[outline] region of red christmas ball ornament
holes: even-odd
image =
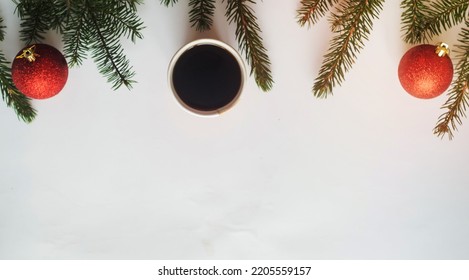
[[[447,90],[451,83],[453,78],[453,65],[449,55],[449,49],[446,43],[441,43],[437,46],[426,44],[416,46],[407,51],[401,59],[398,68],[398,74],[401,85],[409,94],[415,97],[423,99],[428,99],[436,97],[440,95]]]
[[[13,61],[12,68],[12,80],[18,90],[27,96],[36,99],[45,99],[56,95],[62,90],[66,83],[68,76],[68,65],[62,53],[52,46],[44,44],[36,44],[23,48],[17,55]]]

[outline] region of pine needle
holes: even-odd
[[[6,59],[4,53],[0,50],[0,91],[2,98],[8,107],[12,107],[16,113],[17,117],[27,123],[32,122],[36,116],[36,112],[31,103],[31,99],[27,97],[17,90],[13,83],[11,75],[11,71],[10,67],[11,63]],[[5,26],[2,25],[3,21],[3,18],[0,18],[0,41],[3,41],[5,37]]]
[[[70,67],[79,66],[81,65],[84,59],[86,59],[89,49],[90,35],[89,28],[87,21],[87,11],[84,4],[80,5],[76,5],[70,6],[70,15],[68,19],[68,24],[75,28],[68,28],[63,32],[64,50],[68,63]]]
[[[63,26],[64,21],[67,16],[67,4],[65,1],[55,0],[14,0],[16,7],[16,12],[21,20],[20,38],[28,45],[34,42],[40,42],[44,40],[44,35],[48,30],[53,29],[61,30]]]
[[[448,93],[449,98],[442,107],[446,112],[440,116],[437,124],[434,130],[434,134],[440,137],[447,135],[450,140],[454,138],[454,133],[459,125],[462,125],[462,119],[466,117],[466,111],[469,104],[469,28],[463,28],[460,34],[459,42],[462,44],[458,44],[455,53],[458,53],[457,58],[459,62],[456,68],[456,74],[457,78],[453,83],[451,89]],[[469,26],[469,21],[465,24]]]
[[[226,15],[230,24],[234,22],[236,23],[236,30],[235,34],[238,40],[238,44],[242,52],[244,52],[247,61],[251,66],[251,75],[254,74],[257,85],[264,91],[269,91],[273,85],[273,81],[270,69],[270,60],[267,54],[267,51],[263,44],[261,36],[260,37],[261,29],[257,23],[257,19],[252,8],[248,4],[255,4],[255,0],[227,0],[227,6]]]
[[[190,10],[189,14],[191,26],[196,28],[196,30],[201,31],[205,31],[210,29],[213,23],[213,17],[215,9],[215,0],[190,0],[189,3]]]
[[[402,0],[401,5],[403,12],[401,16],[402,26],[402,31],[404,31],[404,41],[413,44],[427,42],[434,36],[441,34],[444,31],[464,21],[469,6],[469,2],[466,0],[454,0],[450,1],[444,0],[433,1],[427,0]]]
[[[161,3],[166,6],[167,6],[167,7],[171,5],[171,6],[177,3],[179,1],[177,0],[161,0]]]
[[[8,107],[12,107],[19,119],[23,120],[24,122],[29,123],[33,121],[36,116],[36,112],[31,103],[31,99],[25,96],[17,90],[12,81],[11,74],[11,70],[9,66],[11,63],[5,58],[4,54],[0,50],[0,90],[2,98],[5,102]]]
[[[339,0],[300,0],[300,7],[297,11],[297,21],[300,26],[303,26],[307,24],[310,26],[318,22],[320,18],[324,16],[331,6],[335,5]]]
[[[328,53],[324,56],[324,60],[317,78],[313,87],[313,94],[317,97],[325,98],[332,93],[334,87],[341,84],[344,81],[345,73],[349,71],[354,63],[358,53],[364,46],[364,41],[367,40],[373,25],[372,20],[378,18],[379,12],[381,11],[384,0],[370,0],[366,1],[349,1],[340,5],[338,13],[333,15],[331,19],[334,31],[337,35],[333,37]]]
[[[401,17],[402,26],[401,30],[405,32],[403,39],[406,43],[414,44],[423,42],[427,42],[431,36],[427,30],[427,18],[430,11],[428,7],[428,0],[403,0],[401,3],[401,8],[403,11]]]
[[[143,36],[139,33],[142,28],[142,24],[135,13],[135,10],[125,2],[115,1],[111,4],[97,1],[85,0],[85,4],[86,14],[89,22],[87,31],[89,35],[84,37],[89,39],[89,49],[91,50],[92,56],[100,71],[107,79],[109,83],[113,84],[114,91],[123,85],[130,89],[135,81],[131,79],[134,77],[135,73],[130,65],[130,63],[123,52],[123,49],[120,43],[120,36],[126,35],[134,40]],[[113,26],[113,28],[108,27]]]
[[[426,27],[432,36],[438,35],[443,31],[448,29],[464,21],[466,18],[469,5],[469,1],[465,0],[439,0],[434,2],[431,2],[430,11],[427,21],[427,25]]]
[[[15,0],[17,7],[16,11],[22,20],[21,38],[28,44],[32,42],[39,42],[44,39],[44,34],[51,29],[56,29],[63,35],[64,47],[64,52],[70,66],[79,66],[87,56],[89,52],[96,63],[100,72],[105,76],[112,85],[114,90],[123,85],[129,88],[135,81],[131,79],[135,76],[129,61],[125,55],[120,41],[121,37],[127,37],[134,42],[142,37],[143,24],[137,13],[137,5],[142,3],[143,0]]]

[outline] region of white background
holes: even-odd
[[[271,60],[275,84],[272,92],[262,93],[250,78],[240,101],[233,109],[217,118],[199,118],[182,111],[167,86],[167,66],[173,54],[184,44],[195,38],[216,37],[236,47],[234,27],[227,24],[223,14],[225,5],[219,1],[214,33],[199,34],[190,29],[185,0],[171,8],[162,7],[157,0],[147,0],[139,9],[145,23],[144,38],[135,45],[125,40],[126,52],[137,73],[138,82],[130,92],[123,88],[114,93],[91,59],[80,68],[71,69],[65,90],[52,99],[33,102],[39,117],[30,125],[19,122],[12,109],[0,105],[0,259],[370,259],[452,259],[469,257],[469,126],[463,125],[453,141],[439,139],[431,133],[447,96],[425,101],[414,98],[403,91],[397,77],[397,64],[408,46],[401,41],[399,1],[387,1],[365,48],[341,87],[336,88],[333,96],[325,100],[315,99],[310,90],[332,36],[326,19],[310,29],[299,27],[294,18],[300,1],[259,0],[255,8]],[[11,1],[2,1],[0,9],[8,27],[7,39],[0,45],[7,57],[13,57],[22,47],[19,37],[19,24]],[[456,43],[457,27],[434,41],[444,40],[452,46]],[[52,33],[45,42],[62,49],[60,38]]]

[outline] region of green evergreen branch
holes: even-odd
[[[74,28],[63,30],[64,51],[65,55],[68,61],[69,66],[72,67],[76,65],[80,66],[86,57],[89,50],[90,34],[89,30],[90,28],[87,23],[87,13],[84,4],[78,4],[70,7],[70,16],[68,19],[68,25],[74,27]]]
[[[11,76],[11,69],[9,68],[10,62],[5,58],[4,54],[0,50],[0,90],[2,98],[5,102],[8,107],[12,107],[17,115],[19,119],[20,119],[27,123],[32,122],[36,116],[36,112],[30,103],[30,99],[19,92],[13,84]]]
[[[41,42],[44,38],[44,34],[49,30],[50,24],[51,1],[43,0],[33,1],[35,0],[23,0],[21,1],[15,1],[16,7],[16,11],[18,15],[22,21],[20,25],[21,28],[20,33],[20,39],[28,45],[34,42]]]
[[[84,38],[89,40],[88,44],[92,54],[91,55],[98,66],[99,72],[106,77],[109,83],[113,84],[114,90],[123,85],[130,89],[135,81],[131,79],[136,75],[123,51],[120,41],[120,37],[125,35],[135,41],[136,38],[143,38],[140,32],[143,28],[143,24],[136,13],[136,4],[141,1],[100,1],[84,0],[87,21],[86,25],[87,29],[84,33]]]
[[[215,8],[215,0],[190,0],[189,3],[190,10],[189,14],[191,26],[196,28],[196,30],[201,31],[205,31],[210,29],[213,23],[213,19]]]
[[[25,42],[28,45],[34,42],[41,42],[44,38],[44,34],[50,29],[55,29],[62,30],[65,19],[68,15],[68,8],[67,1],[61,0],[15,0],[16,8],[16,12],[22,21],[20,27],[21,27],[20,34],[21,40]]]
[[[324,16],[331,6],[335,5],[339,0],[301,0],[300,7],[297,11],[297,21],[300,26],[304,26],[305,24],[312,25],[318,22],[320,18]]]
[[[255,4],[255,0],[227,0],[227,6],[226,15],[230,24],[234,22],[236,23],[236,31],[235,33],[238,40],[238,44],[242,52],[244,52],[246,57],[247,62],[251,65],[251,76],[254,72],[255,79],[257,84],[263,91],[267,91],[271,89],[273,85],[273,81],[270,69],[270,61],[260,35],[261,31],[259,26],[256,21],[257,19],[252,9],[247,3]]]
[[[179,1],[177,0],[161,0],[161,3],[168,7],[169,5],[173,5],[177,3]]]
[[[7,26],[1,25],[3,22],[3,18],[0,18],[0,41],[3,41],[5,38],[5,30],[4,30],[6,27]]]
[[[426,27],[432,36],[440,34],[444,30],[446,30],[462,22],[467,19],[467,13],[469,5],[469,1],[465,0],[453,0],[449,1],[445,0],[439,0],[431,3],[430,11],[429,15],[427,19],[427,25]]]
[[[449,98],[441,108],[448,110],[439,117],[436,127],[434,129],[434,134],[440,137],[442,137],[447,134],[450,140],[454,137],[454,131],[457,131],[458,125],[462,125],[462,118],[466,117],[466,111],[469,104],[469,28],[463,28],[460,34],[459,43],[455,52],[458,53],[457,59],[459,60],[456,69],[456,73],[457,79],[453,82],[452,87],[448,94]],[[469,26],[469,22],[466,22],[466,26]]]
[[[30,99],[17,90],[13,83],[11,75],[11,71],[10,67],[11,63],[6,59],[2,51],[0,51],[0,91],[2,98],[5,102],[8,107],[12,107],[19,119],[23,120],[24,122],[29,123],[33,121],[36,115],[36,111],[31,104]],[[2,25],[3,21],[3,18],[0,18],[0,41],[3,41],[5,37],[5,26]]]
[[[109,22],[113,22],[112,18],[114,17],[109,15],[115,10],[108,7],[103,10],[97,9],[99,5],[93,5],[90,0],[85,0],[85,4],[90,23],[90,38],[92,57],[97,64],[101,74],[107,77],[108,82],[113,84],[114,91],[124,84],[127,88],[131,88],[133,83],[136,83],[132,79],[135,74],[130,66],[130,64],[124,53],[119,41],[120,37],[115,35],[121,35],[123,31],[102,27],[109,26]]]
[[[373,24],[372,20],[378,18],[379,12],[381,11],[384,0],[369,0],[367,1],[349,1],[343,4],[339,7],[338,14],[334,14],[332,18],[332,22],[335,27],[335,33],[339,33],[332,39],[328,53],[324,56],[324,60],[317,78],[313,87],[313,92],[316,97],[321,97],[325,98],[328,94],[332,94],[333,87],[343,82],[345,74],[353,65],[358,53],[364,46],[364,41],[367,40]]]
[[[415,43],[426,42],[431,38],[440,34],[444,30],[446,30],[462,22],[467,18],[467,14],[469,3],[467,0],[451,0],[453,1],[441,0],[434,1],[426,0],[402,0],[401,7],[404,10],[401,16],[402,24],[403,24],[402,29],[405,32],[404,37],[404,42],[415,44]]]
[[[401,16],[402,27],[401,30],[405,32],[403,39],[407,43],[415,44],[421,42],[427,42],[431,36],[426,30],[427,27],[426,18],[430,12],[428,6],[428,0],[403,0],[401,3],[401,9],[403,9]]]
[[[116,37],[124,36],[131,39],[131,41],[135,43],[137,39],[143,39],[143,36],[141,32],[143,29],[143,23],[138,17],[136,13],[136,8],[135,4],[140,2],[128,0],[123,3],[128,5],[119,4],[115,5],[111,12],[106,12],[106,17],[104,17],[106,26],[114,26],[113,31]],[[108,8],[109,4],[107,3],[102,7],[104,12]]]
[[[51,29],[55,29],[63,34],[64,48],[65,55],[69,61],[69,66],[80,65],[87,56],[88,51],[92,51],[92,56],[100,71],[116,89],[123,85],[129,88],[133,82],[132,78],[135,74],[132,69],[128,60],[124,54],[119,40],[121,36],[125,36],[134,42],[142,37],[143,23],[137,14],[137,4],[142,4],[143,0],[39,0],[15,0],[18,15],[22,18],[22,39],[28,42],[44,40],[44,33]]]

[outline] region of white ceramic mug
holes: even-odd
[[[247,74],[245,65],[241,57],[237,51],[227,44],[218,40],[210,39],[198,39],[185,45],[178,50],[173,57],[169,65],[168,74],[168,83],[175,98],[179,105],[181,105],[184,110],[199,116],[217,116],[233,107],[237,102],[243,90]],[[175,67],[182,55],[193,48],[204,45],[208,45],[217,47],[231,55],[236,61],[239,67],[240,73],[240,83],[239,90],[231,101],[221,107],[211,110],[203,110],[192,107],[185,102],[179,95],[174,84],[174,71]]]

